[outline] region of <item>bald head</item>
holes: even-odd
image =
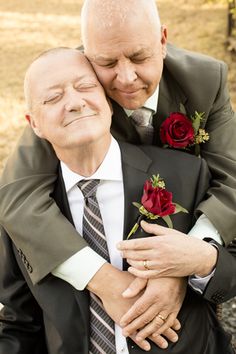
[[[89,31],[92,26],[99,27],[99,29],[108,30],[114,27],[118,30],[126,26],[129,21],[134,18],[137,23],[141,20],[145,20],[146,23],[152,26],[152,31],[156,31],[156,33],[160,34],[160,20],[155,0],[101,0],[85,0],[82,8],[81,17],[81,29],[82,41],[84,45],[86,45],[87,31]]]

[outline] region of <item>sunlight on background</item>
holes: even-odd
[[[0,61],[0,105],[1,109],[0,118],[0,172],[5,162],[7,157],[13,148],[26,123],[24,116],[24,104],[22,84],[25,70],[34,57],[44,50],[56,46],[66,46],[75,47],[80,44],[80,12],[82,1],[65,0],[57,1],[53,0],[43,1],[37,0],[33,1],[23,0],[0,0],[0,46],[1,50]],[[230,90],[234,105],[236,108],[236,68],[232,68],[232,60],[229,54],[225,52],[224,44],[227,24],[226,6],[222,0],[211,2],[204,0],[180,0],[176,1],[170,0],[158,0],[162,22],[168,25],[169,31],[169,41],[190,50],[200,51],[224,60],[229,64]]]

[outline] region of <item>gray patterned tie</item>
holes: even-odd
[[[151,110],[144,107],[141,108],[136,110],[131,114],[132,123],[133,122],[143,144],[152,144],[153,139],[154,129],[151,123],[152,117],[152,112]]]
[[[101,180],[95,179],[93,180],[83,180],[78,183],[78,186],[81,190],[84,196],[83,234],[83,236],[91,248],[109,262],[110,261],[102,219],[96,195],[97,187]],[[116,354],[115,341],[114,322],[105,311],[100,299],[92,293],[90,293],[90,349],[89,353],[94,354]]]

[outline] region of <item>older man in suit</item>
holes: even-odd
[[[106,247],[111,263],[98,258],[99,268],[86,285],[87,290],[77,291],[70,285],[57,277],[49,276],[37,285],[33,285],[28,275],[21,253],[11,241],[5,230],[1,230],[0,300],[5,305],[0,316],[0,353],[22,354],[97,353],[140,353],[144,350],[159,354],[162,350],[153,343],[144,342],[142,351],[130,338],[127,343],[116,324],[134,301],[122,297],[122,293],[133,279],[132,275],[122,270],[122,259],[115,247],[115,243],[127,235],[137,217],[135,208],[130,207],[133,200],[140,199],[144,182],[153,174],[160,173],[169,188],[173,193],[173,198],[188,209],[189,214],[179,213],[173,216],[174,227],[186,233],[193,223],[194,210],[204,196],[208,185],[209,173],[204,161],[191,156],[185,156],[180,153],[153,147],[138,147],[125,143],[117,143],[110,134],[111,112],[103,90],[86,58],[76,50],[60,48],[46,52],[33,62],[26,76],[26,91],[30,112],[28,118],[35,133],[50,142],[60,162],[56,186],[52,196],[69,222],[81,231],[83,224],[83,233],[91,247],[104,256]],[[179,341],[170,345],[166,353],[185,353],[193,346],[196,353],[216,354],[231,353],[230,338],[221,327],[214,312],[214,305],[206,300],[215,298],[225,301],[235,294],[236,282],[235,278],[236,262],[234,256],[235,247],[233,243],[229,251],[217,244],[218,252],[214,245],[192,238],[191,242],[197,253],[203,255],[199,262],[202,266],[203,273],[211,275],[209,292],[207,282],[205,296],[200,296],[189,287],[180,314],[182,328],[179,333]],[[223,277],[226,283],[223,293],[221,285]],[[83,219],[82,206],[85,202]],[[157,319],[164,321],[161,314]],[[155,343],[155,338],[150,336],[151,341]],[[75,270],[81,273],[84,268]],[[92,190],[87,190],[92,183]],[[215,275],[211,272],[215,267]],[[188,188],[183,188],[188,182]],[[189,236],[182,234],[188,240]],[[197,330],[198,336],[193,334]],[[101,214],[99,208],[101,202]]]
[[[195,111],[205,112],[205,120],[200,123],[210,135],[210,141],[202,145],[201,154],[205,157],[213,176],[211,185],[203,201],[197,207],[198,219],[191,233],[201,238],[210,237],[220,241],[220,235],[227,245],[235,236],[236,167],[235,156],[235,145],[236,121],[229,102],[229,97],[226,87],[226,68],[224,63],[200,55],[181,50],[166,44],[167,32],[165,26],[161,26],[154,0],[105,1],[87,0],[84,5],[82,16],[82,36],[85,53],[91,62],[108,95],[112,98],[113,115],[112,130],[114,137],[133,143],[144,142],[145,130],[151,132],[151,143],[160,146],[159,130],[161,123],[171,112],[180,110],[181,105],[190,117]],[[77,264],[76,255],[87,245],[64,218],[48,196],[52,190],[56,175],[57,160],[51,146],[37,138],[28,130],[23,137],[18,149],[9,161],[2,179],[0,193],[1,199],[0,212],[1,222],[8,231],[14,242],[20,249],[29,275],[35,284],[51,272],[73,284],[78,290],[80,286],[73,271],[68,270],[68,264]],[[150,112],[147,130],[133,122],[130,110],[136,110],[141,107]],[[159,284],[159,307],[166,307],[165,296]],[[28,233],[29,225],[41,225],[33,235]],[[24,213],[27,228],[21,225],[21,217]],[[174,308],[173,303],[169,308],[170,313]],[[88,252],[86,259],[91,262]],[[65,244],[65,234],[69,241]],[[170,286],[169,291],[176,289]],[[55,224],[50,222],[55,218]]]

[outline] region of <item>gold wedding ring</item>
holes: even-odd
[[[166,320],[166,318],[160,314],[158,314],[157,317],[158,317],[162,320],[163,320],[164,323]]]
[[[147,260],[144,260],[143,263],[144,268],[147,270],[149,270],[147,263]]]

